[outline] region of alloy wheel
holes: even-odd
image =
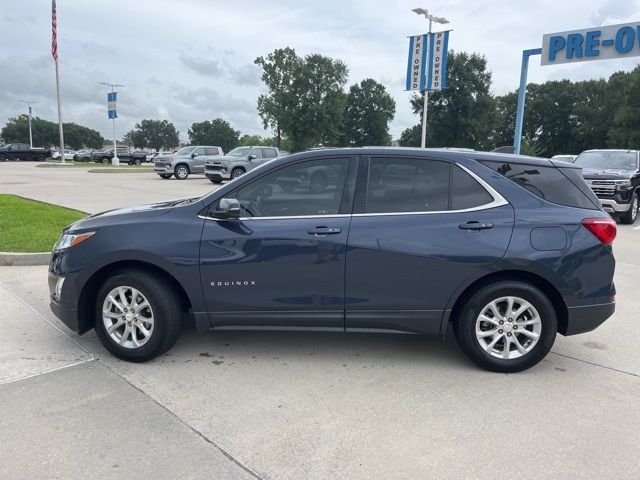
[[[542,332],[542,321],[538,312],[532,304],[521,298],[513,296],[496,298],[482,309],[475,322],[475,331],[476,339],[483,350],[493,357],[509,360],[521,357],[529,353],[537,344]]]
[[[154,326],[154,316],[152,308],[146,297],[138,290],[129,286],[120,286],[111,290],[107,295],[103,303],[102,314],[105,329],[111,340],[119,346],[129,349],[136,349],[146,344],[153,334]]]

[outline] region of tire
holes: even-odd
[[[325,175],[320,173],[316,173],[316,174],[312,176],[311,180],[310,187],[309,186],[311,192],[317,194],[322,193],[327,187],[327,180]]]
[[[241,168],[237,167],[231,170],[231,178],[232,180],[241,176],[246,172]]]
[[[108,278],[98,293],[95,308],[96,315],[95,328],[97,336],[104,347],[117,358],[132,362],[146,362],[164,353],[172,347],[178,339],[182,326],[183,313],[179,296],[172,286],[163,279],[139,270],[123,270]],[[149,308],[136,309],[137,319],[132,312],[133,301],[131,297],[135,290],[138,304],[143,299],[147,301]],[[120,310],[115,306],[117,303],[127,309],[126,316],[119,317]],[[110,333],[106,324],[113,325],[122,324]],[[103,309],[112,312],[109,316],[103,317]],[[124,302],[118,291],[119,286],[124,294]],[[143,333],[143,329],[150,333],[148,337]],[[115,303],[108,299],[109,295]]]
[[[44,154],[38,154],[37,156],[36,154],[35,160],[39,162],[45,161],[46,157]]]
[[[135,160],[134,158],[133,164],[136,166],[140,166],[142,162],[140,158],[136,158]]]
[[[189,175],[189,169],[187,165],[183,164],[180,164],[175,167],[174,172],[176,179],[181,180],[187,179]]]
[[[109,157],[106,157],[102,158],[102,163],[106,165],[106,164],[110,164],[111,163],[111,159],[107,158]]]
[[[209,177],[209,179],[212,183],[217,184],[221,184],[222,182],[222,178],[216,177]]]
[[[8,158],[6,154],[0,154],[0,161],[2,161],[3,162],[8,160]]]
[[[474,293],[459,311],[458,317],[453,319],[455,337],[463,352],[475,363],[486,370],[504,373],[518,372],[532,367],[541,361],[551,349],[557,333],[557,317],[554,307],[546,295],[533,285],[518,281],[500,281],[486,286]],[[511,321],[507,314],[508,298],[514,298],[513,307],[526,307],[525,302],[530,307]],[[498,315],[493,316],[490,303],[497,300]],[[479,318],[482,313],[488,321],[484,321]],[[505,340],[508,350],[505,355]],[[533,324],[535,317],[540,321]],[[528,325],[523,322],[533,322]],[[490,331],[496,332],[493,336]],[[516,341],[522,350],[516,345]]]
[[[634,224],[637,218],[639,205],[640,202],[638,193],[634,193],[631,202],[629,210],[624,214],[620,218],[621,223],[626,224]]]
[[[170,174],[159,174],[159,176],[163,179],[169,179],[174,175]]]

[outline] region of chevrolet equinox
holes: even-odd
[[[202,197],[116,210],[86,217],[65,229],[52,254],[49,273],[52,311],[71,329],[82,334],[94,328],[103,346],[118,358],[136,362],[147,361],[167,351],[178,339],[184,318],[192,318],[198,330],[288,330],[354,332],[386,332],[445,335],[450,325],[460,346],[469,358],[485,369],[503,372],[521,371],[540,362],[550,350],[557,334],[570,335],[592,331],[614,313],[615,302],[613,242],[617,228],[583,180],[580,167],[559,161],[511,155],[467,151],[378,148],[312,150],[268,162]]]

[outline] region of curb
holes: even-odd
[[[35,266],[48,265],[51,257],[51,252],[25,253],[4,252],[0,252],[0,266]]]

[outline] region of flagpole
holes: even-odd
[[[60,90],[59,75],[58,61],[56,57],[55,62],[56,81],[57,99],[57,104],[59,125],[59,139],[60,145],[59,149],[61,161],[62,165],[65,163],[64,150],[64,139],[62,119],[61,108]]]

